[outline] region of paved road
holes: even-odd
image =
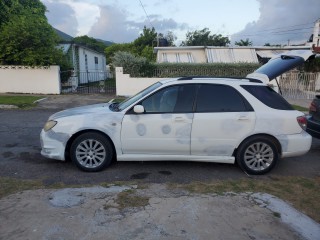
[[[101,182],[122,181],[137,179],[143,179],[147,182],[161,183],[166,182],[177,182],[182,183],[194,181],[208,181],[216,179],[237,179],[247,176],[236,165],[205,163],[183,162],[121,162],[112,164],[110,167],[99,173],[86,173],[79,171],[71,162],[61,162],[44,158],[40,154],[39,134],[44,123],[51,114],[57,111],[57,109],[45,109],[40,107],[32,110],[0,110],[0,176],[5,176],[26,179],[43,179],[45,184],[52,184],[56,182],[62,182],[72,184],[97,184]],[[302,176],[309,177],[320,176],[320,139],[313,139],[312,149],[308,154],[301,157],[297,157],[282,159],[273,171],[265,177],[276,176]]]

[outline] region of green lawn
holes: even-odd
[[[35,101],[40,99],[44,97],[42,96],[0,96],[0,104],[13,105],[14,105],[20,108],[24,108],[31,107],[35,105]]]
[[[292,107],[296,110],[304,112],[308,112],[309,110],[310,109],[300,106],[296,105],[292,105]]]

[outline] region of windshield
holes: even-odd
[[[118,105],[117,108],[118,111],[121,111],[129,106],[140,99],[147,95],[151,92],[158,88],[158,87],[162,85],[162,83],[158,82],[154,84],[143,90],[137,94],[133,96],[132,97],[127,99]]]

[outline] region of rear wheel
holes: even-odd
[[[236,158],[239,165],[245,172],[256,175],[263,174],[269,172],[276,164],[279,158],[279,154],[277,148],[277,147],[272,138],[265,136],[255,136],[244,141],[240,146],[237,151]]]
[[[73,142],[70,149],[70,155],[72,160],[78,168],[84,171],[92,172],[99,171],[111,164],[114,152],[112,146],[110,142],[106,137],[99,133],[93,132],[89,132],[81,135],[76,138]]]

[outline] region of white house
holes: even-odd
[[[61,47],[63,51],[68,57],[69,60],[73,67],[74,73],[73,77],[78,79],[79,84],[83,83],[94,82],[106,79],[106,58],[104,53],[98,52],[94,50],[80,44],[70,43],[60,44],[59,47]]]

